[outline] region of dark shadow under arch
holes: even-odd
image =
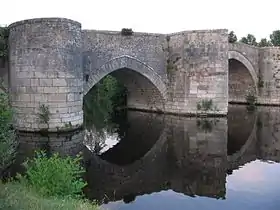
[[[228,80],[229,86],[229,102],[246,102],[246,95],[250,93],[248,92],[255,94],[253,95],[258,96],[258,78],[255,70],[253,66],[250,62],[245,56],[238,52],[234,51],[229,51],[229,76]]]

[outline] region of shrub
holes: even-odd
[[[130,28],[124,28],[121,30],[121,34],[124,36],[129,36],[133,35],[133,30]]]
[[[41,124],[42,123],[48,124],[48,123],[50,119],[50,114],[49,107],[47,105],[43,104],[42,103],[39,107],[39,113],[38,113]]]
[[[254,106],[256,104],[257,100],[257,99],[254,93],[250,91],[250,92],[247,93],[246,97],[246,101],[249,105],[250,106]]]
[[[71,197],[80,197],[82,194],[82,190],[86,185],[82,178],[82,174],[84,171],[80,164],[81,157],[79,156],[74,158],[68,157],[60,157],[57,153],[47,158],[46,152],[40,151],[35,153],[35,157],[33,159],[29,159],[23,164],[26,169],[26,173],[23,177],[19,177],[21,181],[24,181],[28,185],[32,186],[36,191],[45,196]]]
[[[48,197],[43,197],[37,194],[33,188],[23,185],[20,183],[14,181],[4,184],[0,182],[0,209],[11,210],[31,210],[29,209],[36,210],[52,210],[56,209],[63,210],[95,210],[99,209],[97,205],[93,202],[83,199],[68,198]]]
[[[209,99],[203,99],[202,101],[197,103],[197,110],[207,111],[215,109],[213,107],[213,103],[212,99],[208,100]]]
[[[12,128],[12,114],[13,114],[12,110],[9,105],[8,95],[5,93],[1,93],[0,91],[0,177],[3,172],[5,168],[11,164],[14,158],[17,144],[16,143],[16,137],[15,132]]]

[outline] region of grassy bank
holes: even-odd
[[[62,199],[55,197],[42,197],[31,188],[19,183],[15,182],[11,182],[4,184],[0,182],[0,209],[3,210],[31,210],[29,209],[36,210],[96,210],[100,208],[93,204],[88,201],[80,200],[82,199],[62,198]]]

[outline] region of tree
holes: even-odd
[[[250,34],[248,34],[247,37],[242,37],[240,41],[241,42],[242,42],[249,45],[256,46],[259,44],[256,42],[256,39],[254,35]]]
[[[5,169],[13,162],[16,152],[16,147],[17,147],[15,131],[11,128],[11,126],[13,118],[13,111],[10,106],[9,102],[9,98],[7,94],[5,93],[1,93],[0,91],[0,178],[1,178],[3,174]]]
[[[277,30],[273,31],[271,35],[270,34],[270,39],[273,46],[280,46],[280,30]]]
[[[228,36],[228,42],[231,43],[235,43],[237,41],[237,37],[234,32],[235,31],[230,31],[229,35]]]
[[[271,41],[266,39],[267,38],[262,38],[258,44],[259,47],[265,47],[272,46],[272,45]]]
[[[240,42],[247,44],[248,44],[248,41],[246,37],[242,37],[240,40]]]
[[[7,27],[1,27],[0,25],[0,57],[2,57],[6,58],[8,54],[8,41],[9,31]]]

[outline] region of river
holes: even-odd
[[[97,201],[104,209],[115,210],[174,209],[194,209],[228,210],[233,209],[275,210],[280,208],[280,108],[274,107],[259,107],[254,111],[248,111],[245,106],[230,105],[228,118],[192,118],[124,110],[117,112],[106,122],[101,122],[105,126],[86,125],[86,130],[60,134],[51,134],[47,136],[31,133],[19,133],[20,143],[16,162],[11,169],[12,174],[22,170],[20,163],[27,157],[31,157],[35,149],[44,149],[49,153],[58,152],[62,155],[74,155],[82,151],[83,157],[83,163],[86,168],[85,179],[89,182],[85,190],[87,198]]]

